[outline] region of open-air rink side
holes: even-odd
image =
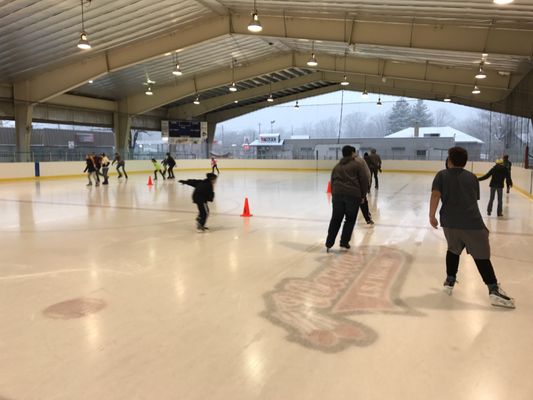
[[[516,310],[493,308],[471,257],[463,253],[453,296],[444,293],[446,243],[441,229],[435,230],[428,223],[428,203],[434,171],[444,167],[443,162],[385,162],[379,191],[372,189],[369,200],[375,226],[366,225],[360,214],[349,251],[342,251],[337,245],[327,254],[323,245],[332,208],[326,190],[332,165],[298,161],[253,161],[243,170],[244,160],[222,160],[206,234],[195,230],[196,207],[191,201],[192,188],[178,184],[179,179],[200,178],[210,170],[206,160],[178,161],[175,180],[146,185],[150,168],[148,162],[128,161],[129,180],[111,177],[109,186],[87,187],[82,163],[40,163],[41,175],[76,175],[56,179],[32,178],[33,164],[0,164],[3,177],[19,178],[0,182],[1,257],[0,264],[0,399],[331,399],[455,399],[459,400],[532,399],[533,384],[527,373],[531,364],[533,313],[533,208],[530,170],[512,169],[516,188],[504,196],[504,217],[485,216],[489,192],[488,182],[481,182],[480,208],[490,233],[493,264],[502,287],[516,299]],[[244,198],[248,198],[253,217],[241,218]],[[492,163],[467,165],[484,174]]]

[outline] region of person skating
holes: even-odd
[[[357,156],[355,148],[348,145],[342,148],[343,157],[334,168],[331,175],[332,203],[332,214],[328,230],[327,238],[325,245],[328,252],[334,244],[344,218],[344,223],[340,241],[340,247],[350,249],[349,244],[355,224],[359,207],[362,199],[365,197],[369,184],[369,172],[364,160]]]
[[[125,162],[122,158],[118,152],[114,153],[114,158],[111,165],[115,165],[115,161],[117,164],[116,169],[118,174],[118,178],[122,178],[122,174],[128,180],[128,176],[125,170]],[[121,174],[120,168],[122,168],[122,172]]]
[[[218,176],[220,173],[220,172],[218,168],[217,161],[214,157],[211,157],[211,161],[212,173],[214,173],[215,169],[216,169]]]
[[[95,181],[95,186],[99,186],[99,182],[97,180],[96,170],[93,157],[89,154],[87,154],[86,157],[85,162],[86,160],[86,166],[83,172],[85,173],[86,171],[89,183],[85,186],[92,186],[92,182],[91,178],[92,176]]]
[[[490,185],[490,197],[489,202],[487,208],[487,213],[490,217],[492,211],[495,195],[496,193],[498,198],[497,211],[497,216],[503,216],[503,193],[504,181],[507,183],[508,187],[513,186],[510,177],[509,171],[503,164],[503,159],[497,159],[495,165],[490,169],[488,173],[478,178],[479,182],[485,180],[491,177]]]
[[[490,257],[490,251],[489,232],[483,221],[478,205],[479,195],[479,182],[474,174],[464,169],[468,158],[468,153],[463,147],[451,147],[448,152],[448,163],[449,169],[441,170],[435,177],[432,184],[429,212],[429,222],[433,228],[438,229],[439,222],[435,216],[440,201],[442,203],[440,210],[440,225],[442,226],[448,247],[446,257],[446,278],[444,282],[444,289],[450,296],[456,283],[460,256],[464,248],[473,258],[480,274],[489,291],[489,297],[492,305],[511,308],[515,307],[514,299],[510,298],[499,286]]]
[[[151,161],[153,165],[154,169],[154,180],[157,180],[157,174],[159,171],[160,175],[164,178],[162,179],[165,180],[165,175],[162,170],[162,166],[161,165],[156,159],[152,158]]]
[[[174,166],[175,168],[176,163],[175,159],[172,157],[170,153],[166,153],[165,163],[168,169],[168,173],[167,178],[170,179],[175,179],[175,178],[173,171]]]
[[[371,149],[371,153],[369,156],[370,163],[369,166],[370,171],[374,178],[375,185],[375,189],[379,189],[378,170],[381,174],[382,161],[380,157],[377,153],[376,149]],[[371,179],[372,181],[372,176]]]
[[[102,184],[104,185],[108,185],[108,177],[109,177],[108,173],[110,164],[110,160],[109,159],[104,152],[103,154],[102,152],[101,157],[102,172],[103,174],[104,180]]]
[[[509,180],[505,183],[507,183],[507,188],[506,193],[509,193],[512,186],[512,175],[511,177],[512,162],[510,162],[509,157],[508,155],[504,155],[503,158],[503,163],[504,167],[506,167],[509,173]]]
[[[200,231],[205,231],[209,229],[205,226],[209,213],[209,208],[207,203],[213,201],[215,196],[214,189],[218,175],[212,173],[206,173],[206,179],[201,180],[197,179],[179,180],[180,184],[185,184],[195,188],[193,192],[192,199],[197,206],[199,213],[196,219],[197,223],[197,229]]]
[[[102,176],[103,178],[103,174],[100,172],[101,166],[101,157],[98,155],[94,153],[91,153],[91,157],[93,161],[95,169],[96,175],[95,173],[97,183],[100,183],[100,178],[98,177]]]

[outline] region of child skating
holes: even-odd
[[[205,226],[209,213],[209,208],[207,203],[213,201],[215,196],[214,187],[218,176],[212,173],[206,173],[206,179],[202,180],[197,179],[179,180],[180,184],[185,184],[195,188],[192,197],[193,202],[197,205],[199,212],[197,219],[196,217],[198,231],[203,232],[209,229]]]
[[[160,175],[164,178],[162,179],[165,180],[165,175],[162,170],[162,166],[161,165],[156,159],[152,158],[151,161],[153,165],[154,169],[154,180],[157,180],[157,174],[159,171]]]

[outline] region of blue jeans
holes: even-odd
[[[492,211],[495,194],[497,193],[498,198],[497,211],[497,215],[499,216],[503,215],[503,210],[502,212],[503,206],[502,202],[503,192],[503,188],[491,187],[490,188],[490,197],[487,209],[487,212],[490,214]]]

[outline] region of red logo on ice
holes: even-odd
[[[275,323],[282,326],[290,332],[289,339],[310,347],[326,351],[339,351],[351,345],[364,346],[372,343],[378,335],[369,327],[347,317],[352,314],[378,312],[406,313],[409,309],[398,300],[395,300],[399,286],[406,271],[408,256],[400,250],[384,247],[371,247],[363,246],[354,251],[340,255],[329,255],[324,258],[326,265],[306,278],[288,278],[279,283],[275,290],[265,295],[268,310],[263,314]]]

